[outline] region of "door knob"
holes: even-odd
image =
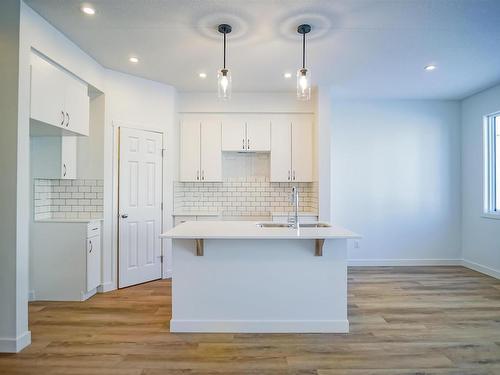
[[[128,218],[128,214],[122,214],[121,217],[125,219],[126,218]]]

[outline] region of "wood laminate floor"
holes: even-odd
[[[500,281],[461,267],[374,267],[370,268],[350,268],[349,273],[349,317],[352,332],[347,334],[169,334],[171,287],[170,281],[158,281],[96,296],[84,303],[36,302],[30,304],[30,326],[33,344],[20,354],[0,354],[0,374],[118,374],[122,375],[199,374],[252,374],[256,375],[301,374],[331,375],[458,374],[500,374]]]

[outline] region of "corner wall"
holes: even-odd
[[[483,116],[500,111],[500,85],[499,85],[463,100],[462,105],[462,202],[462,244],[464,261],[466,266],[495,277],[500,278],[500,220],[483,217]]]
[[[460,264],[461,255],[460,230],[460,104],[455,101],[395,100],[333,100],[331,104],[332,192],[332,212],[333,222],[359,233],[363,236],[358,249],[354,240],[350,245],[349,256],[353,265],[409,265]]]
[[[2,224],[0,228],[0,352],[16,352],[29,345],[31,341],[28,323],[27,299],[28,295],[28,248],[26,244],[26,240],[21,238],[23,225],[19,215],[20,208],[18,182],[18,170],[22,156],[22,143],[18,143],[19,99],[19,80],[20,36],[20,2],[16,0],[7,0],[0,3],[0,85],[2,89],[0,93],[0,100],[1,126],[2,134],[0,138],[0,209],[2,213]]]

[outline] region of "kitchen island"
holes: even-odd
[[[349,331],[347,312],[347,240],[360,237],[355,233],[337,226],[319,223],[301,226],[297,229],[279,223],[258,223],[247,221],[190,221],[177,226],[160,237],[173,239],[172,318],[170,324],[171,332],[329,332],[344,333]]]

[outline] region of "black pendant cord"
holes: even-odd
[[[223,68],[226,69],[226,32],[223,33],[223,37],[224,43],[223,41],[224,48],[223,46],[224,51],[223,56],[224,54],[223,61]]]
[[[305,33],[303,33],[303,55],[302,64],[302,68],[305,69],[305,46],[306,40]]]

